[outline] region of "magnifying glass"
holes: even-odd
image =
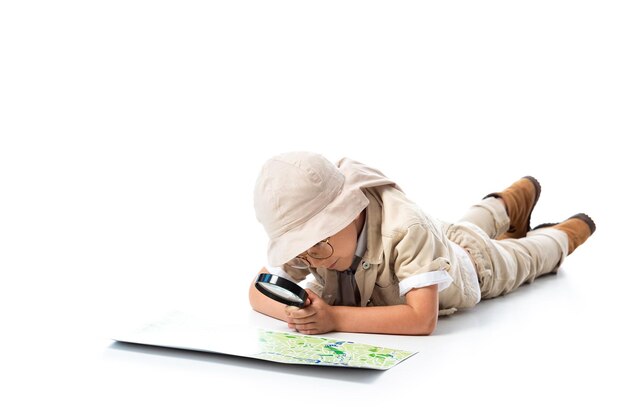
[[[257,276],[255,283],[255,286],[260,292],[274,300],[289,306],[303,307],[306,303],[308,296],[305,290],[297,284],[290,280],[273,274],[262,273]]]

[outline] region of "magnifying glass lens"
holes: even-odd
[[[300,307],[304,306],[308,297],[305,290],[297,284],[290,280],[273,274],[262,273],[258,275],[255,284],[256,288],[265,295],[281,303],[288,305]]]
[[[286,299],[290,301],[301,303],[303,302],[301,298],[297,296],[290,291],[274,284],[270,283],[258,283],[262,286],[268,291],[279,297]]]

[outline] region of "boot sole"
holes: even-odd
[[[532,176],[525,176],[522,178],[525,178],[532,182],[534,186],[536,191],[536,195],[535,199],[531,212],[533,211],[536,204],[537,203],[541,193],[541,186],[538,180]]]
[[[591,231],[591,234],[595,233],[596,227],[595,223],[591,217],[584,213],[579,213],[569,218],[576,218],[581,220],[585,222],[589,227]]]
[[[532,176],[526,176],[523,178],[525,178],[532,182],[534,186],[536,191],[536,195],[535,200],[532,207],[530,211],[527,228],[527,232],[531,229],[530,226],[530,222],[532,215],[532,213],[539,199],[541,192],[541,186],[538,180]]]

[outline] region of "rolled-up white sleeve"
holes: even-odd
[[[441,292],[451,285],[453,280],[447,271],[443,270],[433,271],[419,274],[406,278],[399,282],[399,290],[400,296],[405,296],[411,289],[420,288],[436,284],[438,285],[438,291]]]
[[[416,224],[409,227],[404,234],[400,235],[398,240],[395,244],[395,251],[394,270],[399,283],[399,295],[403,296],[412,289],[424,287],[437,284],[439,293],[448,287],[454,281],[448,272],[450,268],[449,251],[444,241],[426,227],[420,224]]]

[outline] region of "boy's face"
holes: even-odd
[[[313,268],[326,268],[331,270],[342,271],[349,269],[353,261],[356,250],[358,235],[362,226],[361,216],[347,226],[336,234],[330,237],[328,241],[333,248],[333,253],[329,258],[321,260],[310,257],[306,257]]]

